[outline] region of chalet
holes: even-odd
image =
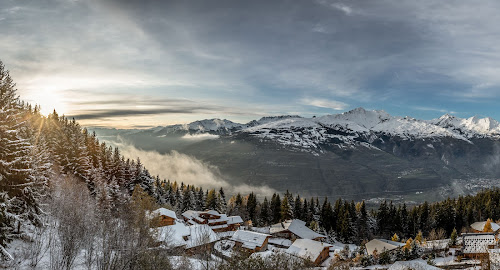
[[[481,233],[485,232],[485,228],[484,228],[487,222],[488,221],[485,221],[481,222],[476,222],[470,225],[474,233]],[[498,223],[490,222],[492,231],[497,233],[500,228],[500,225],[496,224]]]
[[[327,237],[315,232],[307,227],[305,222],[297,219],[292,219],[294,220],[289,220],[279,223],[272,225],[270,229],[270,232],[273,237],[289,239],[293,241],[297,239],[308,239],[321,241]]]
[[[229,217],[225,214],[221,214],[214,210],[198,211],[189,210],[181,214],[185,222],[191,225],[200,224],[206,224],[210,226],[214,232],[218,232],[233,231],[238,229],[244,221],[238,216],[231,216]]]
[[[177,221],[174,225],[157,228],[156,234],[157,240],[165,245],[168,249],[176,249],[181,248],[192,254],[208,249],[212,248],[213,243],[219,240],[219,238],[209,226],[205,224],[199,224],[187,226]]]
[[[155,224],[157,227],[168,226],[174,225],[177,218],[175,212],[171,210],[164,208],[160,208],[156,210],[154,210],[151,214],[152,218],[156,220]]]
[[[463,245],[462,250],[464,257],[470,258],[474,258],[488,253],[488,249],[492,249],[496,246],[497,242],[495,235],[495,233],[462,233]]]
[[[236,243],[235,247],[241,248],[247,250],[251,252],[258,252],[265,251],[267,248],[268,242],[271,235],[255,232],[251,231],[237,230],[230,239]]]
[[[376,250],[378,254],[379,254],[386,251],[390,251],[395,250],[399,248],[401,248],[406,244],[402,243],[383,239],[374,239],[365,244],[366,249],[368,254],[372,254],[372,256]]]
[[[316,265],[321,265],[325,260],[329,258],[329,254],[331,245],[313,240],[309,239],[298,239],[285,251],[288,253],[304,259],[312,261]]]

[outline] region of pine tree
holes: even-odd
[[[281,221],[281,202],[279,194],[274,193],[272,197],[271,202],[272,219],[272,223],[277,223]]]
[[[249,194],[247,201],[246,208],[247,213],[248,211],[249,219],[253,222],[257,223],[257,220],[255,219],[256,215],[257,202],[255,194],[253,192]]]
[[[259,224],[262,226],[266,226],[269,225],[270,220],[271,222],[270,208],[269,201],[268,203],[267,197],[265,197],[263,203],[261,204],[259,218],[260,216],[260,220]]]
[[[292,208],[290,205],[289,201],[286,197],[282,200],[280,214],[281,212],[281,216],[280,221],[283,221],[288,220],[293,218],[293,213]]]

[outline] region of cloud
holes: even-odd
[[[152,175],[158,175],[163,179],[168,179],[172,181],[182,182],[186,184],[190,184],[206,188],[213,188],[217,189],[222,187],[230,194],[234,194],[239,192],[244,194],[253,192],[260,196],[269,196],[277,191],[267,186],[253,186],[245,184],[238,185],[234,185],[225,180],[216,166],[207,164],[191,156],[180,153],[176,151],[172,151],[168,154],[163,154],[153,151],[146,151],[138,149],[130,144],[113,142],[118,146],[125,157],[134,158],[139,157],[142,162]]]
[[[350,7],[344,4],[340,3],[332,3],[331,6],[332,7],[339,10],[343,12],[347,15],[351,15],[353,11]]]
[[[424,111],[431,111],[443,113],[447,113],[456,114],[457,112],[444,109],[435,108],[431,107],[413,106],[412,107],[412,108],[417,110]]]
[[[220,137],[217,135],[206,133],[203,134],[187,134],[182,137],[184,139],[196,141],[201,140],[217,139]]]
[[[346,109],[349,105],[345,103],[339,101],[333,100],[324,99],[312,98],[306,98],[301,101],[306,105],[313,106],[323,108],[327,108],[335,110],[342,110]]]

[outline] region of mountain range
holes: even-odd
[[[217,167],[224,178],[233,184],[267,185],[279,191],[288,190],[306,195],[363,199],[368,199],[401,196],[408,200],[429,200],[471,192],[486,187],[498,185],[500,177],[500,123],[492,118],[473,117],[465,119],[446,114],[437,119],[429,120],[392,116],[382,110],[368,110],[358,108],[344,113],[308,118],[292,115],[266,117],[243,124],[221,119],[211,119],[196,121],[188,124],[163,126],[145,130],[120,130],[95,128],[96,134],[106,140],[115,140],[117,136],[139,148],[166,153],[173,150],[190,155]]]

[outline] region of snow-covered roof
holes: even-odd
[[[277,245],[286,247],[290,247],[292,245],[292,241],[288,239],[280,238],[270,238],[269,240],[269,244]]]
[[[190,210],[188,210],[183,213],[182,212],[182,216],[188,219],[193,219],[193,217],[197,217],[198,215],[198,211]]]
[[[162,227],[156,229],[156,237],[158,241],[166,243],[170,247],[176,247],[183,246],[187,245],[186,241],[183,238],[189,236],[190,232],[189,227],[182,223],[176,222],[174,225]]]
[[[241,217],[239,216],[230,216],[229,218],[228,216],[228,220],[227,224],[232,224],[243,223],[243,221]]]
[[[208,225],[204,224],[202,225],[198,224],[189,226],[187,226],[177,221],[174,225],[162,227],[156,229],[156,237],[158,241],[164,242],[167,246],[174,247],[184,246],[187,248],[195,247],[201,245],[211,243],[219,240],[219,238]]]
[[[177,219],[175,212],[171,210],[164,208],[160,208],[155,210],[151,213],[154,215],[157,215],[170,217],[174,219]]]
[[[228,223],[226,222],[229,220],[226,214],[219,214],[221,215],[217,215],[221,217],[217,219],[210,219],[208,220],[209,224],[224,222]]]
[[[397,261],[387,269],[390,270],[410,270],[414,269],[423,270],[440,270],[440,268],[430,265],[425,262],[419,261]]]
[[[487,253],[488,246],[496,244],[496,239],[494,233],[472,233],[468,234],[462,234],[463,240],[463,247],[462,251],[464,254],[473,253]]]
[[[365,244],[368,254],[372,254],[376,249],[379,254],[385,251],[389,251],[405,245],[404,243],[396,242],[388,240],[382,239],[374,239]]]
[[[249,231],[239,230],[235,232],[231,238],[231,240],[242,243],[242,247],[250,249],[254,249],[257,247],[262,247],[266,239],[270,237],[270,235]]]
[[[472,224],[471,225],[472,228],[477,231],[484,231],[484,228],[487,222],[488,221],[485,221],[481,222],[476,222]],[[498,231],[500,229],[500,225],[497,224],[493,222],[491,222],[491,227],[494,232]]]
[[[449,246],[450,240],[451,239],[441,239],[439,240],[434,240],[424,241],[424,244],[423,242],[422,247],[429,249],[445,249]]]
[[[318,258],[321,253],[325,248],[330,249],[331,245],[317,241],[312,240],[308,239],[298,239],[285,251],[288,253],[305,259],[309,259],[314,261]]]
[[[187,243],[186,248],[190,248],[210,243],[214,242],[219,240],[219,238],[215,232],[208,225],[204,224],[198,224],[190,226],[189,227],[189,231],[190,233],[187,241],[185,242]]]
[[[301,220],[297,219],[292,219],[294,220],[289,220],[279,223],[275,224],[271,226],[270,231],[271,234],[283,232],[288,230],[289,231],[293,233],[299,237],[303,239],[308,239],[325,238],[326,236],[320,234],[315,232],[307,227],[305,222]]]
[[[221,216],[222,215],[218,212],[214,210],[205,210],[207,211],[199,212],[199,214],[208,214],[217,216]]]

